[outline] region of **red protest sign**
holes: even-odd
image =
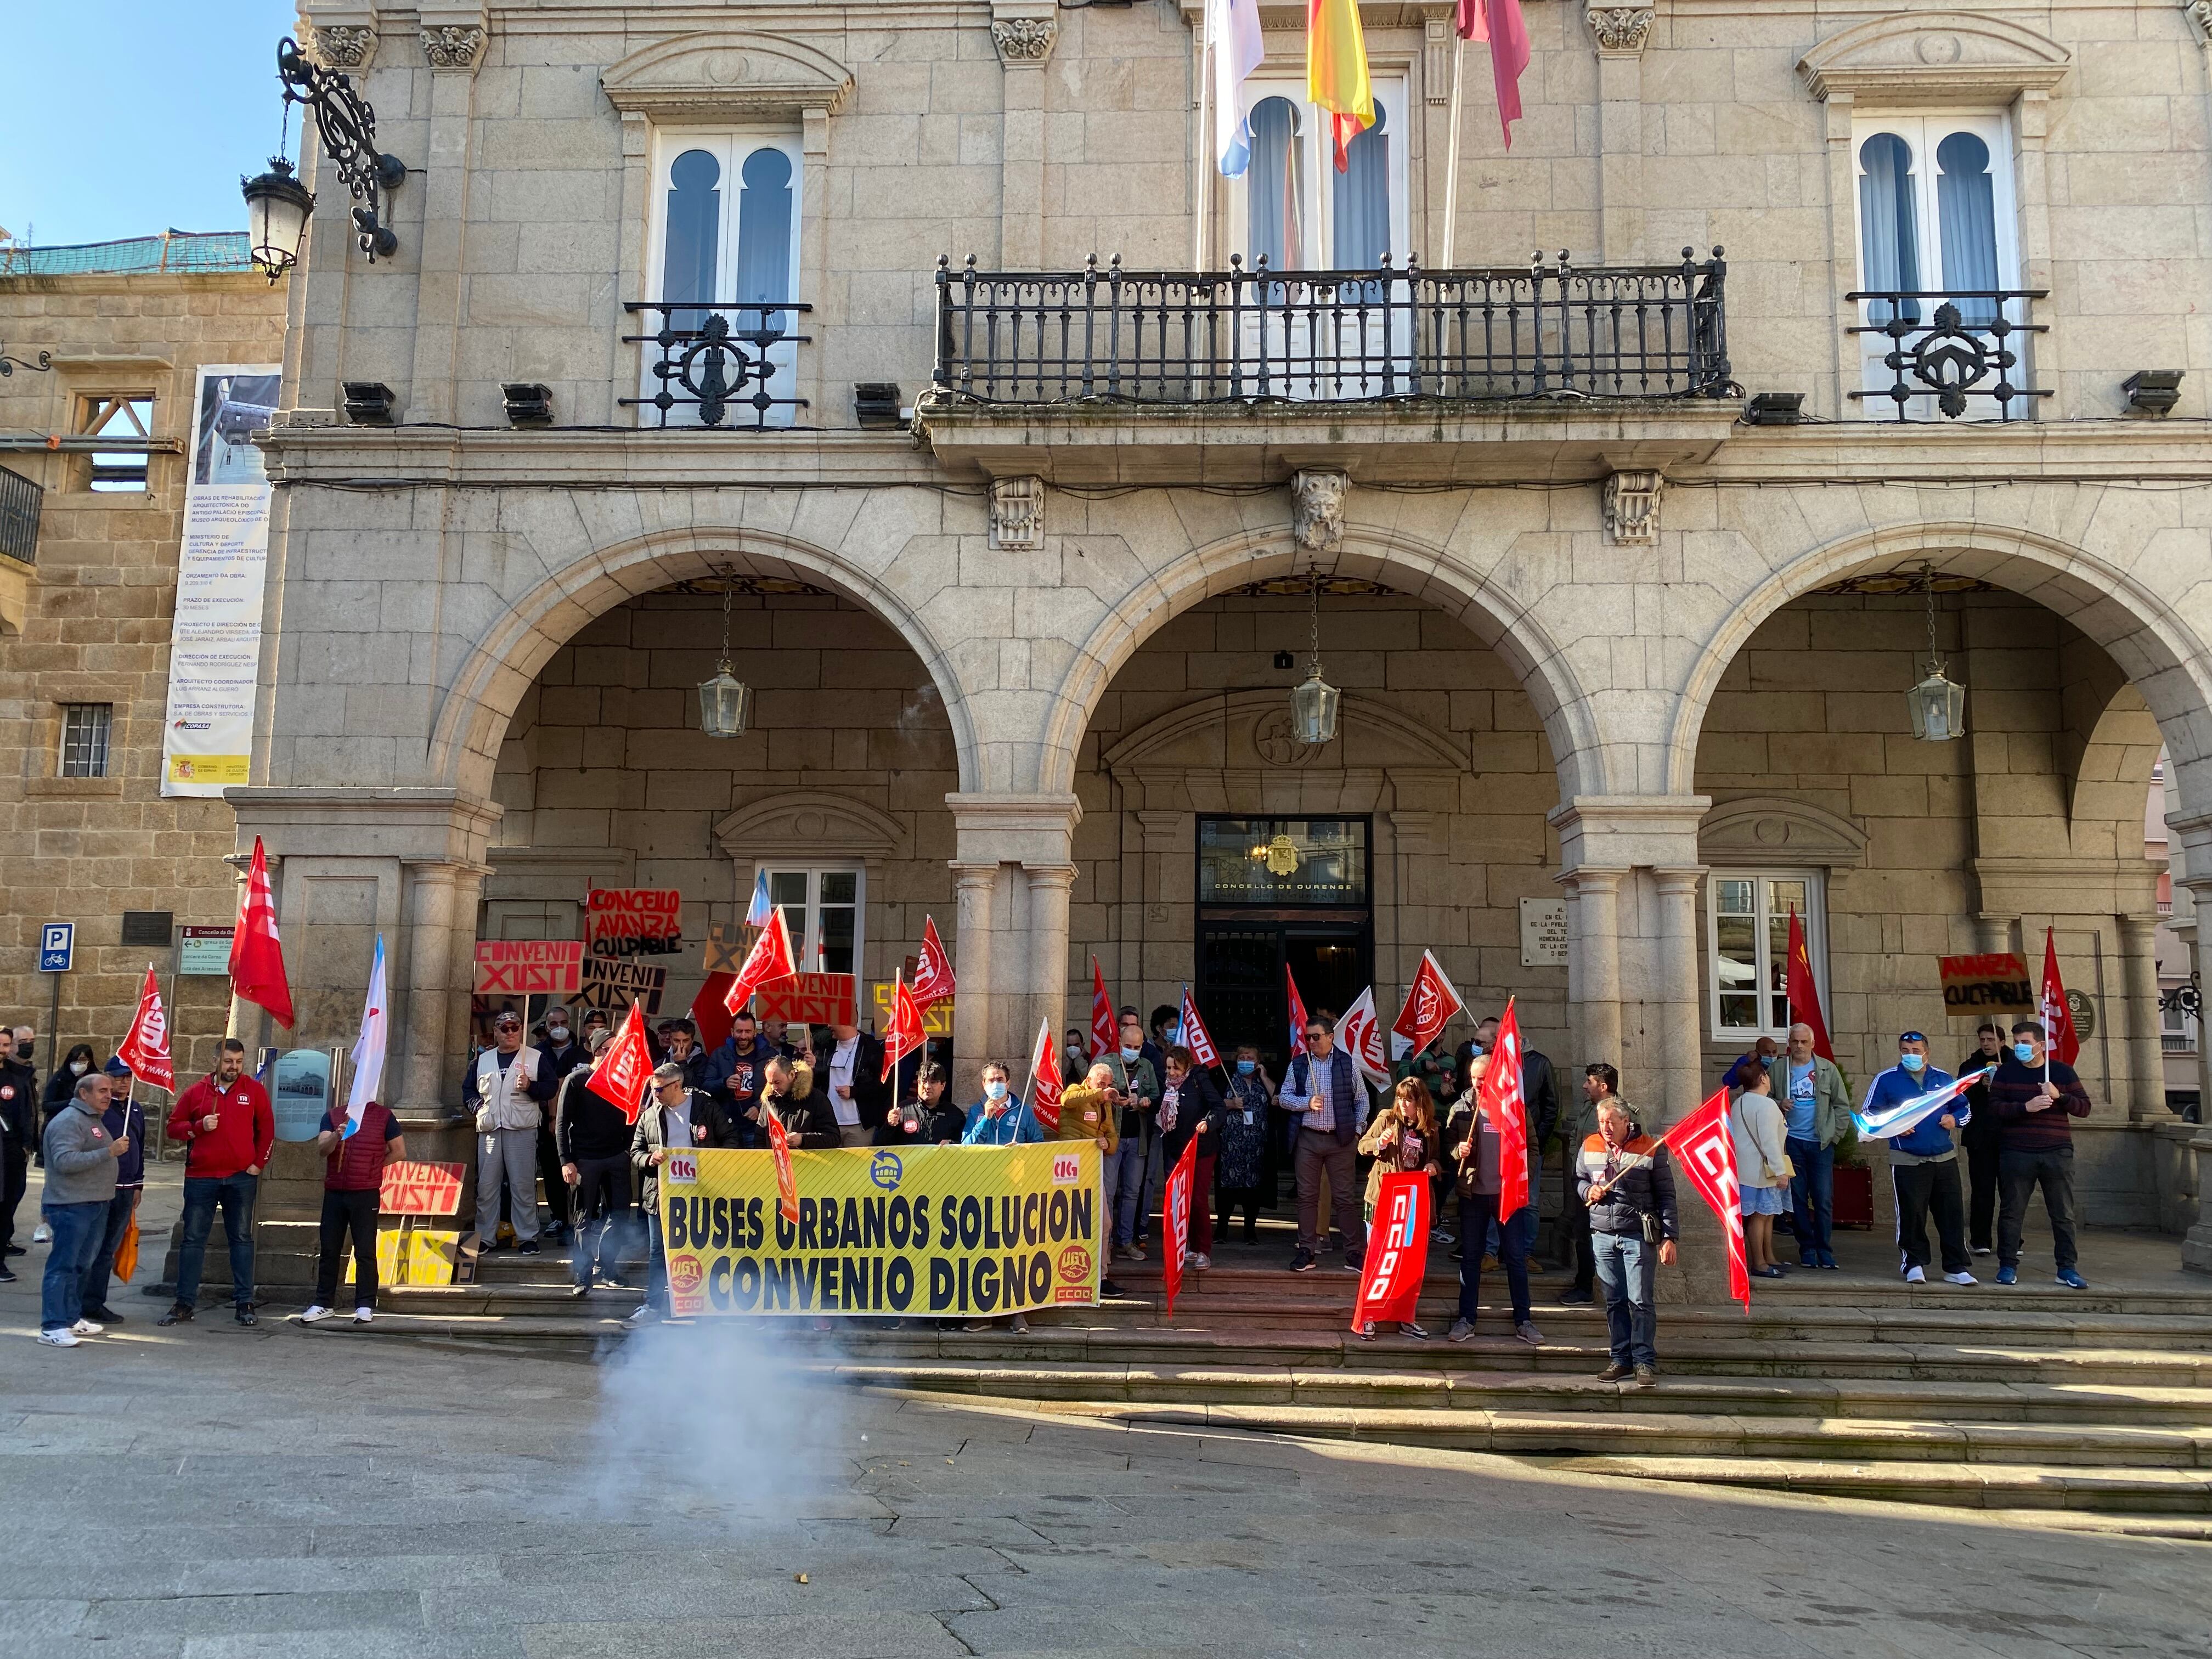
[[[1358,1295],[1350,1328],[1357,1334],[1371,1320],[1415,1322],[1425,1273],[1429,1226],[1429,1176],[1423,1171],[1385,1173],[1382,1181],[1363,1267]],[[1480,1248],[1478,1239],[1469,1248]]]
[[[759,1012],[762,1018],[781,1017],[792,1024],[829,1025],[856,1024],[856,976],[848,974],[801,973],[787,977],[759,992]]]
[[[592,955],[602,957],[675,954],[682,950],[681,896],[678,890],[592,888],[586,896],[586,940]]]
[[[402,1160],[384,1167],[379,1206],[385,1214],[451,1216],[459,1211],[465,1170],[463,1164]]]
[[[584,945],[581,941],[538,940],[527,941],[479,940],[475,948],[474,993],[478,995],[519,995],[542,994],[572,996],[579,993]]]

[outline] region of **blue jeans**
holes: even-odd
[[[1136,1238],[1145,1218],[1142,1206],[1146,1194],[1147,1140],[1152,1138],[1141,1133],[1122,1138],[1114,1156],[1117,1178],[1115,1238],[1116,1249],[1126,1249]]]
[[[141,1189],[135,1188],[120,1188],[107,1210],[102,1236],[91,1262],[82,1275],[81,1297],[82,1305],[89,1310],[106,1307],[115,1255],[125,1234]]]
[[[1658,1247],[1637,1234],[1593,1233],[1596,1273],[1607,1310],[1611,1359],[1614,1364],[1656,1365],[1656,1309],[1654,1297]]]
[[[82,1318],[82,1284],[85,1273],[98,1253],[110,1205],[106,1200],[42,1206],[41,1217],[52,1230],[52,1239],[42,1279],[41,1330],[68,1328]]]
[[[204,1271],[205,1250],[217,1205],[222,1208],[234,1286],[234,1303],[240,1308],[254,1303],[252,1214],[258,1188],[258,1177],[242,1171],[223,1177],[187,1177],[185,1183],[182,1236],[175,1300],[187,1309],[197,1304]]]
[[[1802,1259],[1816,1261],[1832,1255],[1833,1170],[1833,1147],[1816,1147],[1812,1141],[1791,1138],[1785,1140],[1785,1150],[1796,1170],[1790,1180],[1793,1229]]]
[[[657,1194],[645,1206],[647,1265],[647,1304],[665,1315],[669,1311],[668,1285],[660,1211]]]
[[[1462,1195],[1457,1202],[1462,1241],[1472,1241],[1495,1227],[1499,1242],[1498,1255],[1505,1273],[1516,1325],[1529,1322],[1531,1316],[1527,1258],[1534,1231],[1535,1190],[1532,1188],[1530,1202],[1501,1226],[1496,1221],[1497,1194]],[[1463,1243],[1460,1274],[1459,1317],[1472,1325],[1477,1322],[1482,1251],[1470,1243]]]

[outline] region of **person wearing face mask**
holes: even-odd
[[[55,1113],[66,1108],[74,1096],[75,1088],[82,1078],[100,1068],[95,1049],[88,1043],[78,1043],[69,1051],[62,1065],[51,1076],[43,1094],[40,1131]]]
[[[1072,1029],[1066,1033],[1062,1048],[1061,1069],[1063,1087],[1082,1083],[1089,1070],[1086,1045],[1082,1032]]]
[[[1113,1186],[1115,1194],[1113,1229],[1115,1255],[1139,1261],[1146,1257],[1139,1238],[1145,1219],[1148,1158],[1154,1139],[1154,1117],[1161,1091],[1160,1073],[1144,1055],[1141,1032],[1133,1009],[1122,1015],[1119,1048],[1101,1055],[1100,1063],[1109,1066],[1120,1118]]]
[[[15,1215],[27,1186],[27,1170],[31,1148],[40,1133],[38,1085],[32,1067],[15,1051],[15,1032],[0,1027],[0,1273],[13,1273],[4,1266],[8,1256],[23,1253],[15,1242]]]
[[[1255,1243],[1274,1088],[1261,1066],[1257,1048],[1248,1045],[1237,1050],[1221,1115],[1222,1129],[1217,1159],[1219,1230],[1225,1237],[1238,1207],[1245,1212],[1243,1242]]]
[[[550,1218],[544,1229],[544,1237],[556,1245],[563,1242],[569,1230],[573,1194],[562,1175],[562,1160],[556,1142],[556,1105],[562,1085],[571,1073],[589,1065],[590,1053],[585,1043],[575,1038],[568,1009],[557,1005],[548,1009],[544,1023],[545,1041],[537,1046],[541,1079],[550,1079],[555,1093],[543,1103],[536,1146],[538,1170]]]
[[[1924,1284],[1929,1259],[1926,1223],[1933,1210],[1946,1281],[1959,1285],[1975,1285],[1966,1237],[1965,1213],[1953,1132],[1970,1121],[1971,1109],[1961,1100],[1887,1141],[1895,1200],[1901,1271],[1907,1284]],[[1859,1111],[1863,1117],[1951,1085],[1953,1075],[1929,1063],[1926,1035],[1911,1030],[1899,1037],[1899,1063],[1872,1079]]]
[[[995,1060],[981,1067],[982,1097],[966,1109],[962,1144],[965,1146],[1003,1146],[1043,1141],[1043,1129],[1033,1112],[1012,1093],[1008,1068]]]
[[[2016,1284],[2027,1202],[2039,1186],[2052,1231],[2057,1283],[2074,1290],[2088,1287],[2078,1270],[2074,1217],[2074,1152],[2069,1118],[2088,1116],[2092,1103],[2075,1070],[2047,1053],[2045,1029],[2039,1021],[2021,1020],[2012,1027],[2013,1043],[1987,1088],[2001,1129],[1997,1244],[2000,1285]]]
[[[1964,1098],[1972,1117],[1963,1118],[1960,1141],[1966,1155],[1969,1191],[1969,1241],[1974,1256],[1986,1256],[1993,1254],[2002,1128],[1984,1083],[1970,1084]],[[2005,1030],[1996,1020],[1984,1020],[1978,1029],[1976,1049],[1963,1058],[1954,1076],[1981,1071],[2001,1061],[2005,1054]]]

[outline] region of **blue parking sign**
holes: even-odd
[[[41,972],[61,973],[70,971],[72,964],[75,924],[71,922],[47,922],[41,927],[39,967]]]

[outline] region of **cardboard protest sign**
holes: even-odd
[[[479,940],[475,948],[474,993],[480,996],[544,994],[571,997],[578,993],[585,946],[580,940]]]
[[[592,888],[586,896],[585,942],[594,957],[617,957],[678,954],[682,951],[681,895],[678,890]]]
[[[1938,957],[1939,974],[1947,1014],[1959,1018],[1998,1013],[2033,1017],[2038,1006],[2025,959],[2015,952],[1994,952]]]
[[[848,974],[799,973],[764,988],[758,993],[757,1011],[763,1019],[779,1016],[793,1024],[829,1025],[856,1024],[856,976]]]

